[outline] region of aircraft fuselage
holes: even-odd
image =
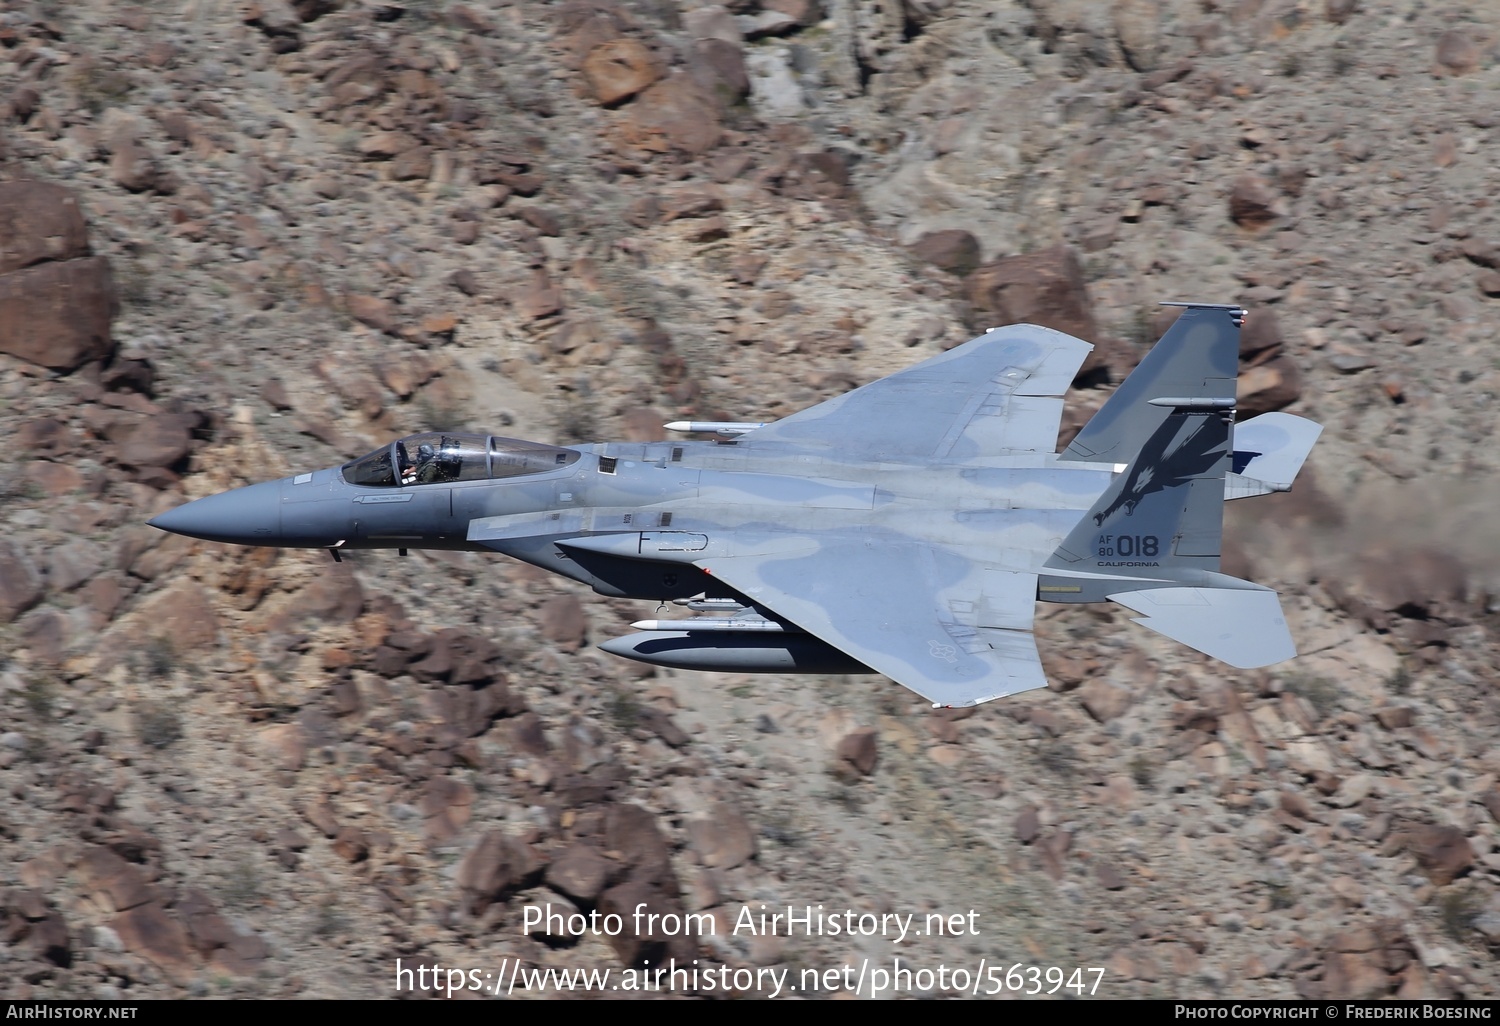
[[[195,501],[152,520],[157,527],[208,540],[239,544],[333,549],[443,549],[499,552],[587,584],[603,595],[656,600],[689,597],[705,590],[704,573],[692,565],[730,539],[743,552],[747,537],[759,537],[765,546],[816,544],[818,535],[865,531],[875,545],[882,536],[972,547],[977,558],[1008,569],[1033,572],[1109,484],[1112,467],[1060,463],[1050,454],[930,463],[856,461],[745,441],[733,443],[612,443],[569,449],[571,464],[522,476],[373,486],[349,483],[345,469],[336,467],[249,486]]]

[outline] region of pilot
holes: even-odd
[[[430,444],[422,444],[418,448],[415,483],[422,484],[431,483],[438,480],[439,466],[435,451]]]

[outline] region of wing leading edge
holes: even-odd
[[[937,357],[745,434],[748,443],[783,442],[883,459],[948,459],[1022,452],[1055,452],[1064,394],[1093,345],[1072,336],[1036,325],[1024,324],[997,328]]]
[[[786,620],[940,706],[970,706],[1047,685],[1032,632],[1037,575],[982,568],[959,554],[872,532],[860,538],[830,540],[813,551],[790,558],[784,555],[743,555],[704,560],[697,565]]]

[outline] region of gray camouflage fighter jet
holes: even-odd
[[[698,616],[635,623],[640,632],[600,646],[613,654],[664,666],[734,671],[882,673],[940,706],[968,706],[1046,685],[1032,629],[1035,602],[1115,602],[1139,614],[1136,622],[1236,667],[1258,667],[1296,654],[1275,591],[1219,573],[1223,502],[1288,489],[1322,428],[1300,417],[1275,412],[1234,424],[1239,329],[1246,312],[1234,306],[1171,303],[1187,309],[1063,452],[1055,452],[1064,394],[1092,345],[1054,330],[1027,324],[996,328],[942,355],[776,422],[765,424],[677,423],[668,428],[717,434],[713,441],[560,447],[493,436],[440,431],[404,438],[350,463],[197,500],[149,521],[164,530],[212,541],[288,547],[363,548],[494,550],[579,581],[608,596],[676,602]]]

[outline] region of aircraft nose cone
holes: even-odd
[[[251,545],[273,545],[281,541],[281,482],[275,481],[252,485],[194,501],[162,514],[148,521],[149,525],[162,530],[204,540]]]

